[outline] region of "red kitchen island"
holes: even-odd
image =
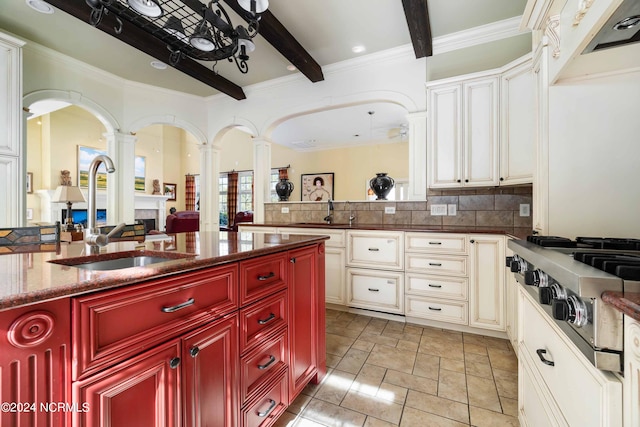
[[[121,242],[108,244],[106,253],[84,256],[84,243],[63,244],[58,251],[0,255],[0,394],[1,398],[0,425],[107,426],[270,426],[310,381],[318,384],[326,373],[324,284],[324,237],[250,233],[202,232],[171,235],[166,239],[143,243]],[[153,257],[155,264],[102,271],[99,263],[124,257]]]

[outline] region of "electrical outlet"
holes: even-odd
[[[281,213],[285,214],[289,213],[289,208],[287,207],[281,207]]]
[[[520,204],[519,207],[519,213],[521,217],[529,217],[530,215],[530,204]]]
[[[456,216],[457,214],[457,205],[455,204],[448,204],[447,206],[448,216]]]
[[[431,205],[431,215],[434,216],[443,216],[447,215],[447,205],[445,204],[433,204],[435,205]]]
[[[385,208],[385,214],[395,214],[396,210],[396,208],[392,206],[388,206],[386,207]]]

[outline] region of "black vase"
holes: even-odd
[[[289,197],[292,192],[294,188],[293,183],[282,177],[279,182],[275,186],[276,193],[279,197],[279,201],[288,201]]]
[[[387,173],[377,173],[376,176],[369,181],[370,188],[373,190],[377,197],[376,200],[387,200],[386,197],[394,186],[395,183],[392,177],[387,176]]]

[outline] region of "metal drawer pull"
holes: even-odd
[[[258,369],[262,370],[266,369],[272,364],[276,361],[276,359],[273,355],[269,355],[269,360],[266,364],[262,365],[257,365]]]
[[[429,306],[429,310],[436,311],[441,311],[442,309],[438,307],[433,307]]]
[[[379,248],[368,248],[369,251],[375,252],[379,251]]]
[[[429,287],[434,288],[442,288],[442,285],[440,285],[428,284]]]
[[[258,322],[261,325],[263,325],[267,323],[275,318],[275,314],[273,313],[272,313],[265,319],[259,319]]]
[[[192,305],[196,302],[194,298],[190,298],[190,299],[183,303],[170,307],[164,307],[160,310],[165,313],[172,313]]]
[[[434,263],[430,262],[429,265],[430,266],[442,266],[442,263]]]
[[[368,288],[369,291],[374,292],[379,292],[379,289],[372,288]]]
[[[270,405],[268,409],[264,412],[259,412],[259,410],[256,414],[260,417],[265,417],[271,413],[273,409],[274,409],[276,405],[276,401],[269,399]]]
[[[442,243],[443,242],[431,241],[428,243],[431,245],[441,245]]]
[[[546,350],[542,349],[537,349],[536,352],[543,363],[549,366],[554,366],[555,364],[554,362],[546,359],[543,355],[546,354]]]
[[[259,275],[258,278],[259,281],[264,281],[270,278],[275,277],[275,273],[273,272],[268,273],[270,274],[264,275]]]
[[[171,369],[176,369],[179,365],[181,361],[179,357],[175,357],[170,360],[169,365]]]

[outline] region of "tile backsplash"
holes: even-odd
[[[427,201],[358,201],[350,202],[342,201],[334,202],[333,218],[335,223],[347,223],[350,213],[356,217],[355,224],[380,225],[424,225],[438,227],[468,227],[512,230],[517,234],[529,234],[532,228],[532,216],[520,216],[520,204],[528,204],[532,213],[532,186],[527,186],[445,190],[428,190]],[[327,203],[319,202],[289,202],[266,203],[265,207],[265,222],[284,224],[307,222],[321,223],[327,212]],[[456,216],[431,216],[431,204],[456,205]],[[385,213],[385,207],[395,207],[395,214]],[[282,213],[282,208],[289,208],[287,213]]]

